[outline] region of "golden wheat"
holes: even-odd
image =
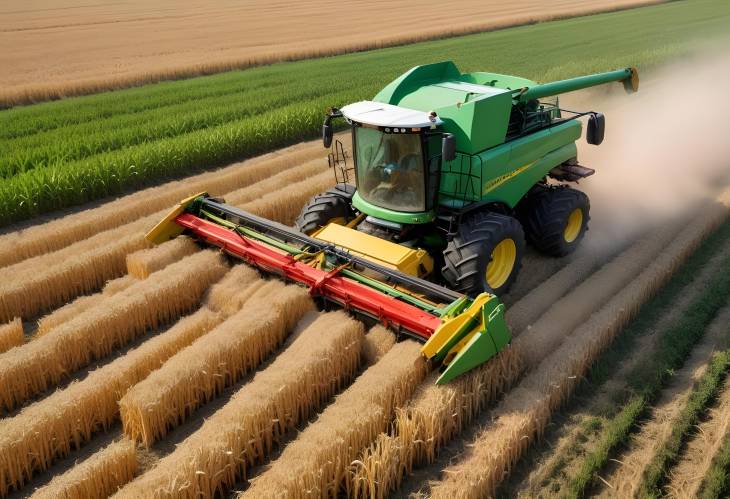
[[[103,295],[107,296],[111,296],[125,290],[134,284],[139,280],[129,275],[126,275],[121,277],[107,281],[101,291]]]
[[[266,281],[260,278],[259,273],[253,268],[244,264],[240,264],[234,266],[223,279],[211,288],[206,297],[206,306],[212,310],[227,318],[240,310],[243,306],[255,293],[258,288],[264,285]]]
[[[234,383],[244,375],[257,367],[286,337],[298,320],[307,312],[313,310],[314,305],[306,289],[296,286],[287,286],[278,281],[269,281],[255,292],[242,309],[203,338],[177,354],[158,370],[127,392],[120,402],[121,416],[125,432],[131,439],[142,442],[147,446],[165,435],[168,430],[180,424],[202,404],[219,395],[224,388]]]
[[[414,465],[434,461],[439,448],[458,434],[473,417],[519,379],[530,366],[535,366],[565,338],[566,334],[588,318],[598,303],[604,303],[616,292],[621,289],[664,248],[680,229],[683,222],[673,223],[650,234],[634,244],[574,288],[576,281],[569,265],[535,290],[536,299],[529,295],[508,310],[508,316],[514,307],[516,314],[508,317],[510,324],[525,327],[521,332],[515,329],[516,337],[510,348],[504,350],[494,360],[442,387],[429,383],[422,386],[408,405],[398,412],[392,434],[383,434],[360,458],[362,464],[354,469],[352,491],[359,497],[374,495],[382,497],[399,485],[405,473],[409,473]],[[580,258],[576,274],[589,274],[596,264],[591,258]],[[538,320],[534,318],[539,311],[544,312]],[[573,290],[563,297],[567,289]]]
[[[642,305],[663,285],[709,233],[728,217],[728,211],[726,206],[714,206],[705,210],[702,216],[694,220],[625,287],[571,334],[558,349],[545,358],[516,388],[510,392],[495,411],[493,424],[476,437],[468,456],[456,465],[446,468],[443,480],[432,486],[432,497],[482,497],[494,494],[498,486],[534,439],[541,436],[554,410],[568,398],[594,360],[611,342],[615,336],[636,314]],[[625,264],[631,269],[630,261]]]
[[[31,498],[36,499],[103,499],[117,491],[119,487],[131,481],[137,468],[136,453],[134,443],[127,440],[120,440],[109,445],[66,472],[53,478],[49,484],[35,491]]]
[[[19,488],[38,468],[45,469],[56,459],[68,454],[83,442],[90,440],[96,431],[109,428],[119,415],[118,401],[128,389],[140,381],[174,354],[211,330],[227,317],[225,313],[211,310],[211,302],[220,290],[230,291],[229,300],[242,306],[260,282],[255,272],[243,265],[230,271],[210,289],[200,310],[180,320],[168,330],[149,340],[127,354],[92,372],[84,379],[52,394],[46,398],[25,408],[15,417],[0,421],[0,474],[6,482],[0,481],[0,495],[10,487]]]
[[[101,304],[106,298],[103,294],[98,293],[93,295],[80,296],[73,301],[63,306],[44,316],[37,322],[38,326],[34,337],[39,337],[44,335],[54,328],[84,312]]]
[[[23,260],[47,253],[53,252],[102,232],[131,223],[142,217],[159,212],[159,218],[181,200],[197,193],[206,191],[216,195],[243,188],[264,180],[270,180],[280,176],[271,173],[282,170],[296,172],[299,164],[318,158],[323,170],[326,164],[321,147],[321,143],[317,141],[298,144],[289,148],[260,156],[213,171],[139,191],[98,207],[0,236],[0,268],[8,267]],[[287,183],[283,182],[278,187]]]
[[[187,237],[181,236],[165,243],[149,249],[145,249],[126,255],[126,266],[128,274],[138,279],[145,279],[151,274],[184,257],[192,254],[201,249],[193,240]]]
[[[9,322],[0,326],[0,353],[5,352],[16,346],[22,345],[24,342],[23,326],[20,318],[16,318]]]
[[[322,4],[309,1],[283,5],[266,2],[253,2],[199,6],[174,3],[129,5],[121,12],[112,5],[76,6],[72,20],[61,13],[43,9],[42,4],[30,14],[23,10],[24,2],[18,0],[8,4],[6,44],[15,48],[7,74],[0,82],[0,106],[9,106],[100,92],[168,80],[187,78],[295,60],[324,57],[475,33],[555,19],[623,9],[653,3],[660,0],[600,0],[559,2],[545,9],[543,2],[523,0],[519,2],[469,2],[460,4],[461,9],[450,9],[448,4],[422,4],[415,2],[399,2],[390,6],[388,16],[383,16],[378,4],[327,4],[327,16],[320,16]],[[255,28],[242,33],[235,21],[243,18]],[[155,30],[148,29],[145,23],[131,22],[139,19],[155,19]],[[349,19],[346,26],[333,25],[328,19]],[[78,51],[62,50],[69,46],[80,47]],[[196,32],[194,38],[176,35]],[[413,20],[408,25],[398,21],[406,18]],[[207,21],[202,27],[198,19],[202,17]],[[269,35],[277,32],[276,40]]]
[[[392,348],[396,341],[395,334],[391,331],[380,325],[376,325],[369,330],[365,338],[363,349],[363,358],[366,365],[371,365],[375,363]]]
[[[59,304],[65,303],[79,295],[98,289],[106,279],[123,275],[126,269],[125,260],[127,254],[149,246],[143,235],[165,214],[160,212],[138,220],[118,229],[106,231],[86,240],[68,246],[56,252],[32,258],[0,271],[0,321],[7,321],[16,316],[30,317]],[[256,200],[246,204],[244,208],[256,214],[284,223],[291,224],[308,198],[332,185],[333,179],[330,171],[285,187],[281,191],[271,192]],[[289,189],[298,189],[290,194]]]
[[[321,157],[285,170],[275,175],[244,188],[229,192],[225,196],[226,203],[236,206],[241,206],[273,192],[288,192],[289,186],[321,174],[327,170],[322,166],[327,163]],[[334,183],[334,175],[331,173],[331,177]]]
[[[359,452],[373,441],[379,433],[387,429],[397,407],[408,399],[417,385],[427,374],[426,364],[420,352],[420,344],[409,340],[394,345],[378,362],[369,368],[344,392],[322,412],[318,419],[299,434],[297,438],[286,447],[280,457],[260,476],[255,479],[243,497],[335,497],[345,484],[348,468]]]
[[[518,358],[513,349],[508,348],[499,353],[495,358],[444,386],[434,385],[439,373],[432,373],[418,388],[409,402],[404,406],[396,409],[396,416],[391,433],[381,433],[353,465],[348,480],[348,495],[352,497],[385,497],[400,484],[406,474],[410,473],[414,465],[435,460],[438,450],[468,425],[476,415],[508,388],[520,374]]]
[[[19,315],[23,317],[31,317],[69,301],[80,295],[99,289],[107,279],[122,276],[125,271],[125,260],[126,254],[150,245],[144,239],[145,219],[140,223],[135,223],[135,231],[126,236],[116,235],[104,244],[96,245],[92,238],[59,251],[59,255],[53,253],[27,260],[17,266],[24,266],[23,271],[8,277],[5,281],[4,271],[0,271],[0,306],[0,317]]]
[[[160,271],[152,278],[137,283],[107,302],[107,306],[89,310],[56,328],[52,334],[47,334],[22,346],[0,355],[0,409],[10,410],[37,394],[55,385],[65,376],[93,360],[106,356],[116,347],[123,345],[148,330],[175,319],[198,304],[207,288],[224,274],[227,268],[221,255],[211,251],[204,251],[188,257]]]
[[[38,326],[34,337],[39,337],[49,332],[55,327],[72,319],[78,315],[86,311],[103,304],[105,299],[118,293],[126,289],[133,284],[137,282],[136,278],[127,275],[107,282],[101,292],[93,295],[87,295],[76,298],[74,301],[63,306],[44,316],[37,321]]]
[[[354,376],[359,365],[363,335],[363,325],[341,312],[334,312],[320,315],[264,370],[237,392],[226,405],[207,420],[201,428],[178,446],[173,453],[159,461],[158,465],[131,483],[117,494],[117,498],[160,497],[211,497],[229,490],[237,480],[245,476],[251,466],[262,461],[282,435],[291,430],[325,402]]]
[[[37,321],[37,328],[34,337],[39,337],[46,334],[54,328],[72,319],[83,312],[102,305],[105,299],[122,291],[137,282],[137,279],[126,274],[125,276],[108,281],[104,286],[101,292],[91,295],[84,295],[44,316]]]
[[[244,204],[242,208],[265,218],[275,220],[288,225],[292,224],[300,212],[303,205],[313,196],[332,187],[334,183],[334,177],[331,172],[326,171],[313,177],[291,184],[284,190],[271,192],[253,201]]]

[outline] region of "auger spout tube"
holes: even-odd
[[[549,83],[541,84],[523,89],[516,97],[517,101],[524,102],[545,97],[557,95],[611,82],[623,82],[627,91],[637,91],[639,82],[638,77],[638,71],[634,68],[627,68],[618,70],[573,78]]]

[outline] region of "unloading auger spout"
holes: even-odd
[[[425,343],[422,348],[423,355],[442,372],[436,383],[443,384],[489,360],[509,343],[511,336],[504,320],[504,306],[494,294],[482,293],[473,298],[386,266],[331,243],[304,234],[282,224],[265,219],[226,204],[203,193],[184,200],[147,234],[147,240],[159,244],[185,233],[205,244],[218,247],[227,254],[270,273],[308,287],[312,295],[328,303],[333,303],[358,316],[375,320],[401,334],[407,335]]]

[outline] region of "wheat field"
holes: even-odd
[[[699,177],[704,164],[726,158],[725,148],[702,158],[695,147],[651,148],[645,156],[621,132],[635,137],[668,117],[641,100],[625,101],[592,95],[614,120],[606,156],[579,153],[606,169],[580,187],[592,192],[592,229],[576,254],[550,259],[528,248],[517,283],[502,299],[514,340],[493,359],[443,386],[434,384],[440,372],[420,355],[421,344],[395,330],[329,306],[304,288],[229,257],[184,235],[154,247],[143,236],[178,200],[203,191],[257,215],[291,226],[308,199],[335,184],[320,141],[301,143],[203,173],[154,185],[0,234],[0,497],[74,498],[353,497],[614,497],[618,490],[628,495],[721,498],[730,491],[726,470],[730,464],[730,338],[727,333],[730,304],[730,202],[727,169],[715,169],[698,198],[680,197],[683,186],[698,188],[685,177],[672,181],[691,161]],[[283,10],[280,4],[228,5],[141,3],[92,5],[60,4],[55,14],[43,0],[35,6],[1,6],[0,37],[65,34],[73,44],[101,29],[109,34],[108,44],[88,49],[96,58],[112,48],[124,30],[161,25],[147,35],[164,39],[171,23],[183,23],[192,33],[189,46],[160,44],[182,69],[160,74],[162,55],[116,54],[129,64],[106,72],[107,85],[134,85],[139,77],[158,79],[220,69],[217,55],[227,64],[261,64],[267,57],[296,58],[321,54],[322,8],[345,17],[341,3],[297,4],[269,26],[261,20]],[[532,20],[539,3],[526,0],[520,4],[470,4],[472,13],[450,12],[446,5],[423,5],[396,40],[394,16],[368,34],[384,45],[416,37],[429,21],[461,31]],[[212,34],[191,29],[202,17],[215,19],[218,39],[229,36],[224,48],[212,42],[206,50],[209,69],[184,65]],[[355,3],[349,15],[364,26],[386,9],[403,18],[415,4]],[[275,47],[241,45],[230,26],[242,18],[249,20],[251,41],[274,30],[283,36]],[[367,47],[352,26],[336,25],[329,34],[340,34],[330,53]],[[57,89],[97,78],[85,64],[68,63],[79,79],[53,82]],[[638,191],[649,201],[659,191],[661,213],[651,212],[651,204],[626,201]],[[560,0],[549,15],[576,13],[577,1]],[[673,95],[649,78],[650,93],[658,103]],[[580,4],[585,9],[619,8],[630,4],[594,1]],[[466,24],[488,11],[494,13],[488,26]],[[722,138],[722,127],[702,140]]]
[[[150,189],[27,230],[23,255],[0,272],[25,279],[40,262],[46,263],[30,284],[44,293],[16,295],[19,285],[0,287],[0,301],[9,320],[2,330],[10,342],[0,357],[1,400],[6,417],[0,420],[0,496],[37,489],[37,496],[98,497],[116,493],[121,497],[206,497],[242,489],[242,496],[314,496],[387,497],[392,491],[414,488],[412,476],[441,463],[453,442],[469,442],[464,438],[489,413],[495,427],[473,436],[470,454],[428,480],[429,495],[474,496],[495,493],[533,440],[543,435],[552,413],[565,404],[576,383],[543,384],[544,378],[576,380],[701,242],[728,218],[727,196],[697,217],[693,215],[664,224],[613,252],[581,252],[512,297],[506,318],[516,337],[510,347],[484,366],[446,386],[436,386],[413,341],[401,341],[381,326],[368,331],[343,313],[316,313],[306,290],[265,278],[247,265],[234,265],[184,237],[152,248],[143,244],[142,233],[164,213],[153,200],[162,192],[187,192],[185,180]],[[224,169],[225,183],[209,173],[190,179],[194,188],[222,194],[228,202],[290,225],[308,197],[330,187],[335,178],[316,157],[318,143],[306,143]],[[74,229],[49,247],[42,246],[42,233],[62,234],[66,226]],[[136,219],[114,220],[112,207],[136,214]],[[525,263],[528,274],[545,264],[533,255]],[[115,440],[106,447],[95,446],[107,434]],[[28,338],[20,325],[36,323]],[[89,218],[101,221],[95,228],[82,225]],[[77,455],[77,465],[58,465]],[[75,251],[78,264],[63,257]],[[494,447],[496,431],[505,441]],[[472,477],[475,469],[491,472]],[[85,279],[81,287],[73,272]]]
[[[0,65],[5,69],[0,76],[0,105],[14,105],[137,85],[144,83],[213,73],[281,61],[318,57],[548,20],[653,3],[657,0],[561,0],[546,10],[539,0],[484,2],[471,0],[452,10],[447,3],[406,1],[402,2],[300,2],[295,5],[284,1],[211,4],[199,1],[181,3],[168,0],[149,2],[136,0],[122,4],[86,4],[77,0],[66,0],[60,3],[43,0],[29,5],[21,0],[9,0],[0,5],[0,40],[4,46],[16,49],[0,52]]]

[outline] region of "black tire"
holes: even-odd
[[[542,189],[531,194],[521,208],[521,217],[528,242],[534,246],[538,251],[551,256],[561,257],[572,253],[577,247],[588,229],[590,206],[589,198],[583,192],[567,187],[554,187]],[[577,209],[581,210],[580,228],[578,230],[566,231],[571,214]]]
[[[449,243],[443,253],[444,261],[442,276],[452,289],[473,296],[485,291],[500,295],[506,293],[516,278],[520,268],[525,245],[524,233],[520,222],[513,217],[496,213],[474,213],[464,220],[459,227],[457,233]],[[508,277],[495,288],[487,282],[487,267],[492,259],[492,253],[499,243],[510,238],[514,243],[515,259]]]
[[[350,201],[353,195],[338,189],[332,189],[328,191],[314,196],[308,202],[303,208],[295,222],[295,228],[301,232],[307,234],[311,234],[331,221],[337,219],[351,220],[354,216],[354,212],[351,206]]]

